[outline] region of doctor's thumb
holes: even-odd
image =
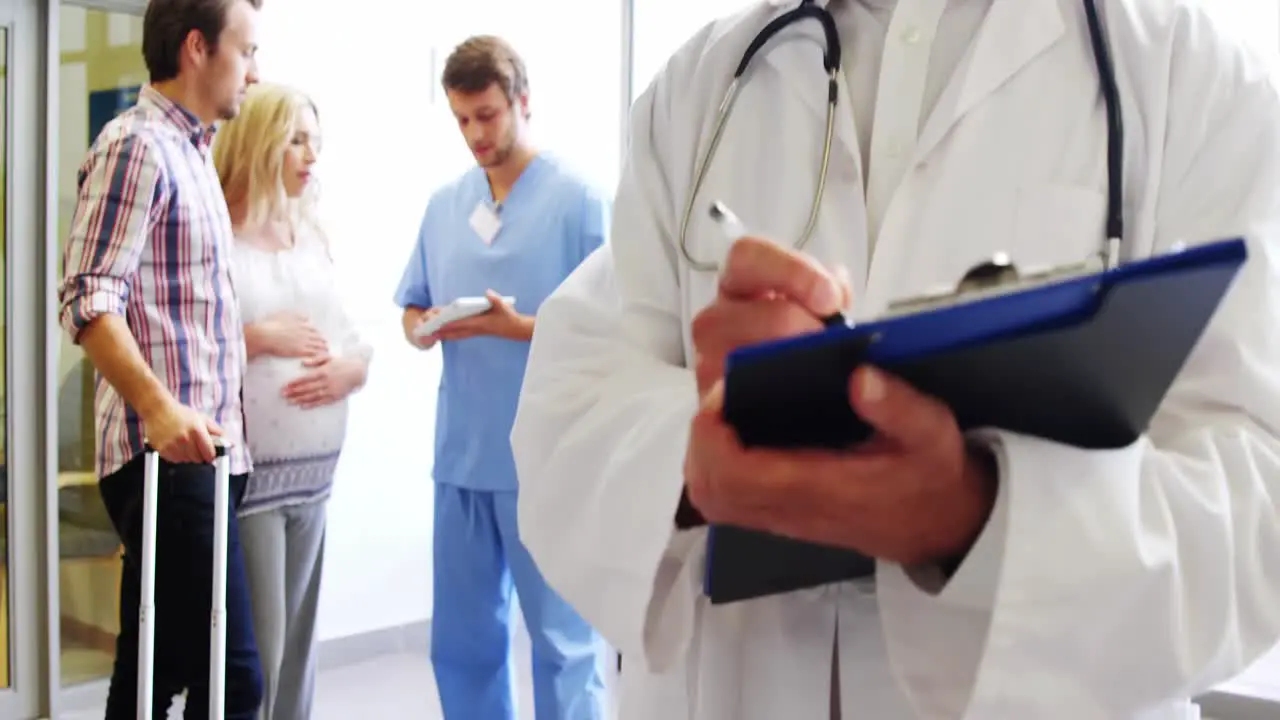
[[[865,365],[860,367],[852,374],[849,387],[851,406],[858,416],[882,435],[909,445],[933,443],[952,421],[950,411],[937,400],[920,392],[907,383],[877,368]]]

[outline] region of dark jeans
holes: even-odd
[[[215,473],[212,465],[167,463],[161,460],[158,485],[154,639],[154,718],[164,719],[173,697],[187,690],[185,718],[191,720],[208,719]],[[138,618],[141,579],[144,460],[139,454],[115,473],[101,479],[99,486],[105,507],[125,547],[120,595],[120,631],[107,703],[106,720],[137,720]],[[246,475],[231,477],[227,567],[225,708],[227,720],[254,720],[262,697],[262,674],[252,626],[249,593],[235,510],[245,489]]]

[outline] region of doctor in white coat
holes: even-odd
[[[791,27],[756,57],[705,182],[687,234],[690,255],[718,269],[698,270],[680,252],[680,221],[724,91],[749,39],[797,0],[769,0],[703,29],[682,47],[634,106],[630,155],[617,197],[611,246],[595,254],[542,306],[512,440],[521,484],[519,517],[524,539],[550,583],[624,653],[620,704],[623,720],[953,720],[1181,720],[1198,717],[1190,698],[1235,675],[1277,642],[1280,620],[1280,99],[1265,71],[1189,0],[1100,0],[1124,113],[1124,258],[1150,256],[1173,246],[1245,235],[1251,258],[1142,440],[1121,450],[1094,453],[996,429],[961,439],[946,409],[884,374],[855,372],[850,402],[878,431],[873,462],[864,448],[839,458],[742,451],[717,417],[720,364],[732,346],[818,328],[816,317],[842,304],[856,318],[875,316],[892,300],[952,283],[973,264],[1006,250],[1023,266],[1081,262],[1100,246],[1106,203],[1106,123],[1081,0],[830,0],[845,51],[828,184],[814,235],[801,253],[792,249],[809,213],[819,167],[827,95],[816,22]],[[847,583],[713,608],[700,592],[706,529],[676,527],[682,494],[705,516],[855,548],[879,558],[875,583]],[[706,216],[705,206],[723,199],[760,239],[730,243]]]

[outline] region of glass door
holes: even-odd
[[[56,639],[51,650],[57,661],[56,685],[61,688],[57,718],[100,718],[115,653],[115,638],[119,628],[120,544],[99,496],[93,462],[95,450],[93,370],[80,348],[69,341],[56,322],[56,298],[50,299],[54,312],[48,327],[51,354],[46,399],[50,423],[52,505],[56,507],[56,526],[50,533],[55,544]],[[145,1],[50,2],[50,57],[56,59],[50,91],[54,97],[48,165],[52,174],[47,224],[54,233],[47,262],[51,296],[55,294],[76,197],[76,175],[91,142],[107,121],[133,104],[147,76],[141,53],[141,27]]]

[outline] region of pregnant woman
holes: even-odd
[[[311,172],[321,143],[318,115],[310,99],[288,88],[263,84],[251,88],[238,116],[218,130],[213,159],[226,197],[236,235],[233,276],[242,311],[249,361],[243,390],[247,433],[254,466],[241,507],[241,533],[246,555],[254,619],[265,681],[262,720],[309,720],[315,669],[315,624],[321,580],[327,504],[347,425],[347,398],[365,383],[371,353],[354,329],[335,289],[335,271],[325,234],[314,216],[316,193]]]

